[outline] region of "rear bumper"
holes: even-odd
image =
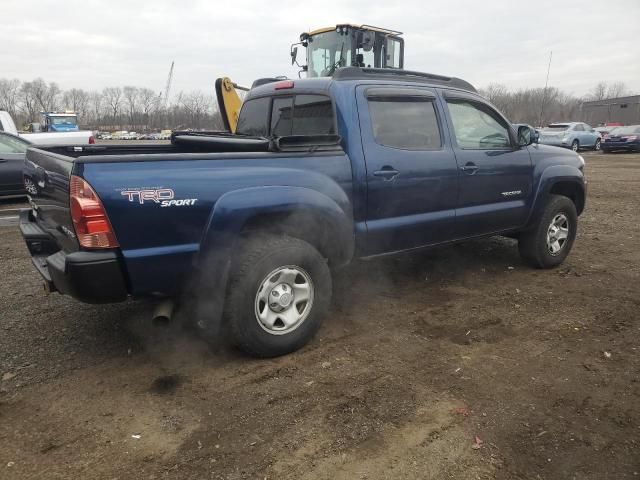
[[[571,143],[567,140],[566,142],[562,140],[562,137],[544,137],[540,136],[539,143],[547,145],[554,146],[569,148],[571,147]]]
[[[33,264],[45,281],[45,288],[49,291],[56,291],[73,297],[85,303],[111,303],[125,300],[128,294],[126,280],[121,266],[118,252],[113,250],[83,251],[68,253],[59,250],[53,239],[33,220],[30,210],[22,210],[20,216],[20,229],[32,257]]]

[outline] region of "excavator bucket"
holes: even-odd
[[[242,100],[238,94],[236,89],[247,90],[234,84],[229,77],[223,77],[217,79],[215,83],[215,89],[220,112],[225,129],[232,133],[235,133],[239,114],[242,104]]]

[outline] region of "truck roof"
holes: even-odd
[[[384,68],[343,67],[336,70],[333,77],[324,77],[300,79],[296,80],[264,79],[265,83],[259,80],[255,82],[258,86],[251,89],[247,98],[264,95],[273,94],[274,82],[282,82],[283,90],[291,88],[315,90],[319,91],[328,90],[331,84],[335,82],[341,82],[365,80],[382,81],[389,83],[406,84],[407,82],[420,84],[425,86],[438,87],[444,86],[477,93],[476,89],[468,82],[459,78],[421,72],[405,70]],[[283,82],[292,82],[291,86],[285,87]]]

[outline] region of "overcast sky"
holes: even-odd
[[[146,86],[158,91],[163,90],[171,62],[175,60],[172,93],[197,89],[211,92],[216,77],[228,75],[238,83],[250,84],[254,78],[277,75],[298,76],[288,61],[290,44],[297,41],[301,32],[338,23],[365,23],[404,31],[405,42],[405,68],[461,77],[480,87],[493,83],[501,83],[511,88],[544,86],[549,51],[554,50],[549,84],[578,95],[586,93],[599,81],[624,81],[633,92],[640,93],[640,0],[521,1],[503,0],[401,0],[381,2],[354,0],[330,1],[184,1],[0,0],[0,77],[31,80],[37,77],[56,82],[63,88],[101,89],[107,86]]]

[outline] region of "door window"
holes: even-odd
[[[411,150],[431,150],[440,149],[442,145],[440,130],[434,104],[431,98],[424,97],[398,96],[392,97],[369,98],[369,107],[374,137],[377,143],[381,145],[395,148]]]
[[[573,129],[574,131],[578,131],[580,132],[584,131],[582,124],[576,124]]]
[[[0,135],[0,153],[25,153],[29,145],[19,139],[6,135]]]
[[[502,149],[511,148],[509,129],[504,122],[494,110],[484,104],[463,100],[448,100],[448,106],[455,136],[458,146],[463,149]]]

